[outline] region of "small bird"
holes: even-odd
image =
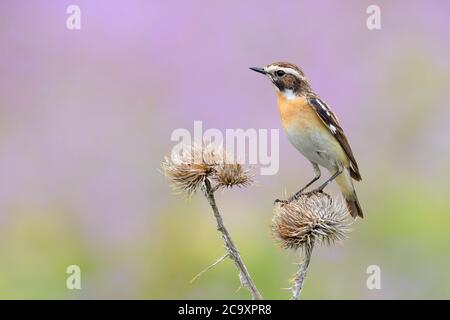
[[[330,171],[331,177],[315,190],[322,191],[331,181],[336,180],[345,199],[352,217],[364,217],[353,184],[353,179],[358,181],[362,179],[354,156],[349,143],[337,118],[328,106],[312,89],[302,70],[294,64],[283,62],[276,62],[262,68],[253,67],[249,69],[267,76],[275,87],[278,99],[278,106],[283,127],[290,141],[296,149],[306,157],[312,164],[315,176],[310,182],[292,197],[297,198],[307,188],[320,178],[321,174],[319,165]]]

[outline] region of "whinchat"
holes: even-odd
[[[363,217],[363,213],[356,194],[352,179],[360,181],[361,177],[357,164],[349,143],[337,118],[328,106],[312,89],[302,70],[294,64],[283,62],[277,62],[262,68],[253,67],[249,69],[265,75],[269,78],[275,87],[278,99],[278,106],[283,127],[290,141],[298,151],[304,155],[313,165],[315,177],[292,197],[297,198],[303,191],[320,178],[321,174],[319,165],[330,171],[331,177],[315,190],[322,191],[331,181],[336,180],[345,199],[352,217]]]

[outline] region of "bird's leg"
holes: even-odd
[[[343,172],[343,168],[340,166],[336,172],[332,176],[316,189],[312,192],[322,192],[325,187],[337,177]]]
[[[321,172],[319,167],[316,163],[312,163],[315,175],[314,178],[301,189],[292,196],[289,199],[289,200],[298,199],[298,198],[303,192],[305,190],[321,177]]]

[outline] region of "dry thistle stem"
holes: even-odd
[[[257,300],[263,299],[255,285],[241,257],[239,252],[223,222],[223,220],[216,203],[214,193],[221,187],[225,188],[235,186],[248,186],[252,182],[252,178],[249,172],[244,169],[242,165],[235,162],[227,162],[228,158],[221,148],[216,148],[212,143],[204,143],[200,145],[196,144],[189,146],[185,146],[180,154],[170,159],[167,156],[162,164],[163,172],[177,192],[184,191],[190,196],[200,188],[208,201],[213,211],[217,224],[217,229],[221,234],[224,241],[227,253],[210,267],[205,270],[208,270],[216,265],[228,257],[233,261],[239,272],[239,277],[242,287],[246,287],[251,293],[252,299]],[[212,181],[217,183],[213,186]]]
[[[348,208],[340,199],[333,199],[330,195],[323,193],[310,193],[301,195],[298,199],[293,199],[285,203],[279,202],[275,205],[272,223],[272,233],[276,240],[283,249],[302,249],[304,256],[294,280],[292,288],[293,299],[299,299],[303,284],[309,264],[313,248],[316,243],[330,245],[345,238],[351,224]]]

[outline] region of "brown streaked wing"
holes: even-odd
[[[307,97],[309,103],[313,108],[319,117],[332,134],[338,141],[341,146],[349,159],[351,164],[350,171],[352,178],[358,181],[362,179],[359,170],[357,163],[345,134],[337,119],[337,118],[325,102],[324,102],[318,97],[314,95],[311,95]]]

